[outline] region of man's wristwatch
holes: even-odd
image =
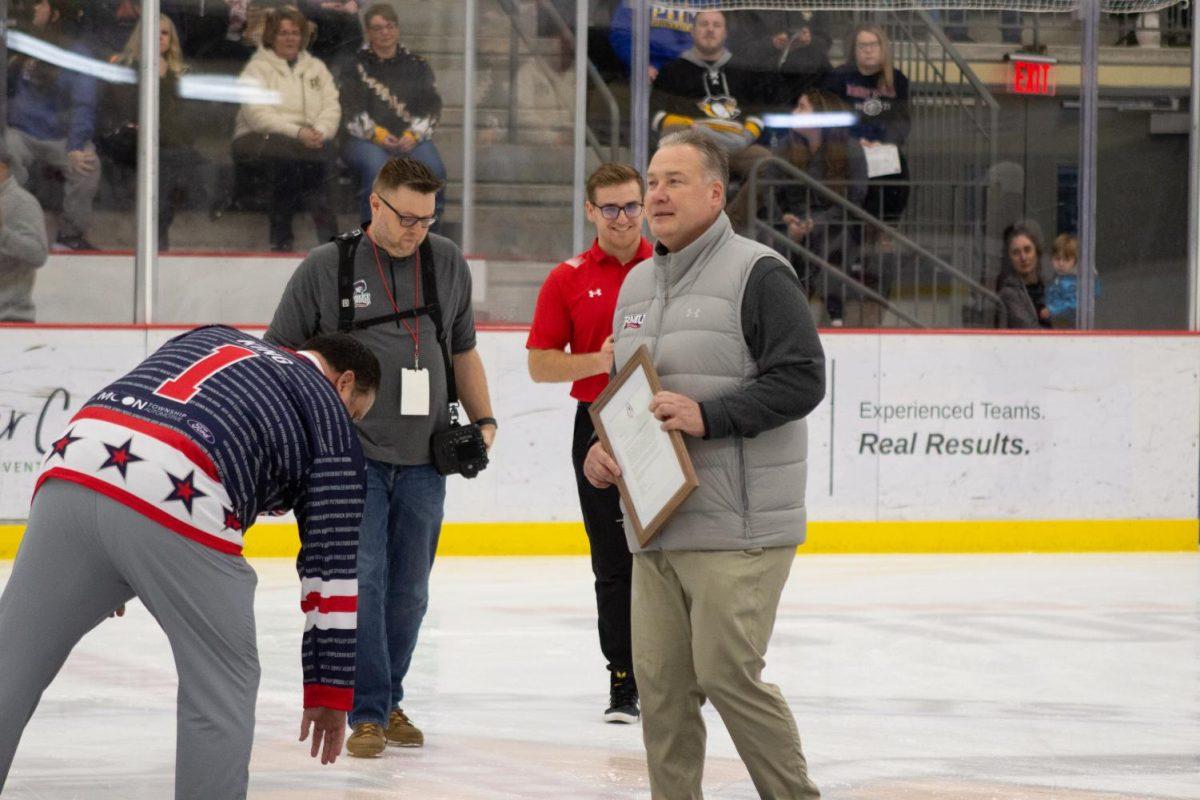
[[[495,418],[491,417],[485,417],[474,420],[474,424],[481,426],[490,425],[494,428],[498,429],[498,424]]]

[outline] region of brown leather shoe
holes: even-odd
[[[365,758],[378,757],[384,752],[387,742],[383,727],[375,723],[360,723],[353,726],[353,732],[346,741],[346,751],[353,757]]]
[[[392,746],[407,747],[422,747],[424,743],[423,733],[410,721],[401,709],[397,708],[390,712],[386,734],[387,744]]]

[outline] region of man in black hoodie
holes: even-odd
[[[726,48],[727,32],[725,15],[719,11],[704,11],[696,14],[693,32],[693,47],[663,67],[654,83],[651,97],[652,127],[660,136],[687,128],[696,128],[718,143],[729,156],[731,171],[745,180],[758,160],[773,155],[766,147],[756,143],[763,130],[763,121],[758,115],[776,95],[776,75],[753,70],[738,65],[732,53]],[[746,223],[747,202],[744,187],[727,205],[731,219],[739,229]]]

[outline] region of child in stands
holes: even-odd
[[[1078,239],[1070,234],[1063,233],[1056,237],[1052,245],[1051,260],[1055,275],[1046,291],[1045,304],[1054,328],[1076,328],[1078,268]],[[1096,276],[1094,288],[1095,295],[1099,296],[1099,282]]]

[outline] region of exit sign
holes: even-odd
[[[1057,59],[1045,56],[1021,53],[1014,53],[1009,56],[1011,67],[1009,77],[1008,88],[1011,93],[1020,95],[1051,96],[1056,95],[1056,67]]]

